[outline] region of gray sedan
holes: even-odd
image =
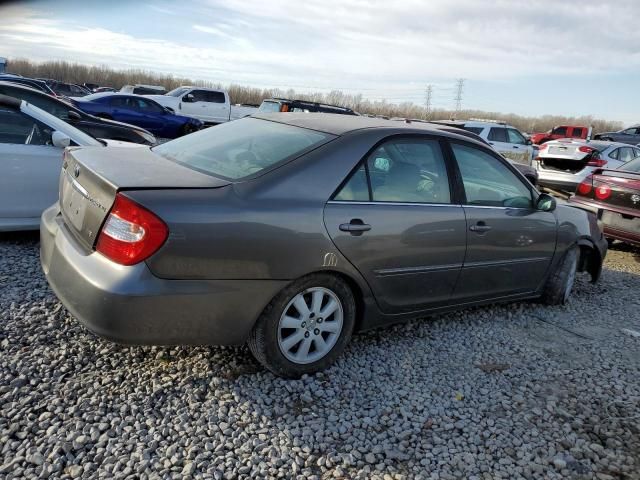
[[[41,262],[50,285],[68,309],[91,330],[117,342],[143,344],[248,344],[256,359],[279,376],[294,377],[321,370],[333,362],[355,332],[433,313],[488,303],[539,298],[552,305],[566,302],[577,271],[586,271],[597,281],[607,246],[593,214],[556,203],[549,195],[541,194],[501,156],[481,142],[424,124],[351,116],[278,113],[260,115],[221,125],[148,149],[77,148],[66,151],[61,174],[59,202],[44,212],[41,224]]]

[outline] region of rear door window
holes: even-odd
[[[552,130],[552,134],[555,135],[563,136],[563,137],[567,135],[567,127],[557,127]]]
[[[635,158],[632,147],[623,147],[618,150],[620,150],[618,158],[619,161],[625,162],[625,163],[630,161],[634,158]]]
[[[574,138],[582,138],[583,133],[583,129],[581,128],[573,128],[573,130],[571,136]]]
[[[215,91],[210,91],[206,92],[206,98],[208,102],[213,103],[225,103],[226,101],[225,95],[223,92]]]
[[[508,143],[507,134],[506,128],[502,127],[491,127],[489,132],[488,139],[490,141],[500,142],[504,143]]]
[[[335,135],[285,124],[251,118],[245,118],[226,123],[185,136],[152,148],[155,152],[166,158],[203,173],[232,180],[242,179],[259,175],[277,165],[285,163],[333,139]]]

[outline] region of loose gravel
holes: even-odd
[[[474,309],[358,335],[335,366],[321,374],[295,381],[282,380],[263,370],[251,358],[246,348],[166,348],[118,346],[93,336],[68,314],[50,291],[40,271],[36,236],[0,237],[0,477],[123,478],[267,478],[492,479],[501,478],[640,479],[640,340],[628,332],[640,332],[640,252],[621,245],[610,250],[602,280],[595,286],[580,278],[568,306],[551,308],[528,302]]]

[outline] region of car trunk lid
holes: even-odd
[[[195,171],[159,156],[147,148],[116,148],[94,147],[69,149],[65,153],[59,183],[59,199],[60,209],[66,226],[85,248],[92,249],[105,219],[112,206],[118,192],[130,190],[202,188],[219,188],[231,182]]]

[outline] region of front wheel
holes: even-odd
[[[291,284],[272,300],[257,321],[249,337],[248,345],[255,358],[265,367],[277,375],[288,378],[298,378],[303,375],[318,372],[330,366],[341,353],[350,339],[355,323],[356,308],[353,293],[347,284],[336,276],[324,274],[312,274]]]
[[[182,128],[180,134],[180,136],[184,136],[194,132],[199,131],[197,127],[191,124],[185,124]]]
[[[578,247],[574,246],[565,252],[565,254],[549,277],[544,287],[541,299],[543,303],[550,305],[561,305],[566,303],[569,297],[574,284],[577,270],[578,258],[579,251]]]

